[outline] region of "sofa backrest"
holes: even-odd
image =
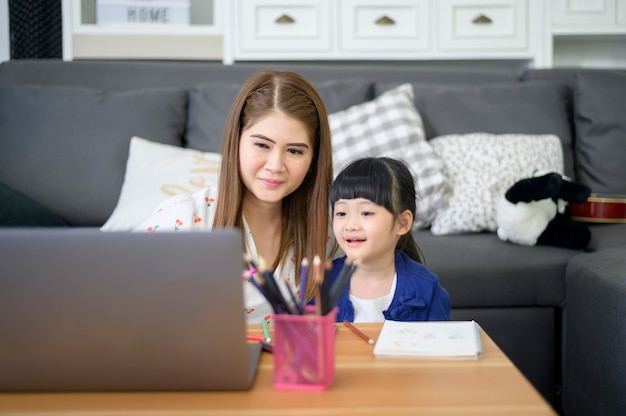
[[[43,60],[27,61],[15,60],[0,63],[0,84],[25,84],[85,86],[109,91],[153,87],[190,87],[200,83],[242,83],[252,74],[261,70],[274,69],[294,71],[299,73],[316,83],[332,79],[348,79],[361,78],[376,82],[415,82],[453,84],[474,84],[517,81],[520,73],[519,63],[502,64],[483,67],[471,62],[454,65],[439,65],[424,63],[245,63],[226,65],[217,62],[174,62],[114,61],[59,61]]]
[[[231,103],[241,84],[253,73],[266,69],[290,70],[302,74],[318,87],[330,114],[374,98],[396,85],[409,82],[413,85],[416,107],[422,117],[427,140],[445,134],[486,133],[557,134],[562,140],[566,175],[573,177],[581,176],[602,190],[612,186],[621,176],[606,185],[596,180],[591,166],[602,154],[602,149],[587,150],[575,160],[574,132],[582,134],[577,127],[573,93],[581,73],[593,77],[607,71],[526,69],[518,62],[482,66],[474,62],[438,63],[395,62],[379,63],[361,62],[341,63],[243,63],[227,66],[214,62],[76,61],[25,61],[16,60],[0,63],[0,132],[0,181],[60,213],[72,225],[101,226],[115,207],[124,177],[130,137],[139,136],[161,143],[213,152],[219,151],[224,121]],[[32,180],[43,173],[44,181]]]

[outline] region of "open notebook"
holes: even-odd
[[[242,390],[250,387],[255,374],[261,346],[246,343],[241,273],[243,269],[241,233],[237,230],[224,230],[201,233],[104,233],[98,230],[4,230],[0,234],[0,391],[147,391]]]

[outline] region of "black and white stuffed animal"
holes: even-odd
[[[501,240],[527,246],[540,245],[547,245],[578,249],[584,249],[589,243],[591,236],[590,230],[583,224],[573,221],[564,214],[567,203],[582,203],[590,196],[590,189],[586,185],[572,181],[557,173],[552,172],[545,175],[522,179],[511,186],[498,203],[496,218],[498,236]]]

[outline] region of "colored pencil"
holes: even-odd
[[[247,334],[245,338],[249,341],[265,341],[265,337],[263,335],[251,334]]]
[[[252,268],[254,269],[247,270],[242,273],[242,278],[246,280],[254,286],[262,295],[266,296],[263,289],[262,288],[258,281],[254,278],[254,274],[256,273],[256,269]]]
[[[368,342],[368,344],[372,345],[376,342],[375,341],[367,335],[361,331],[348,321],[344,319],[343,324],[346,326],[351,330],[357,335],[367,342]]]
[[[346,259],[346,260],[342,268],[332,284],[328,292],[327,310],[323,313],[327,313],[338,303],[341,296],[347,286],[349,282],[351,277],[356,269],[356,264]]]
[[[313,261],[313,275],[315,286],[315,300],[316,312],[318,315],[322,315],[321,287],[323,280],[323,274],[321,270],[321,259],[317,254]]]
[[[268,343],[271,342],[271,337],[268,326],[267,321],[264,319],[262,319],[261,322],[264,335],[264,341]]]
[[[259,276],[257,280],[262,290],[261,292],[271,305],[275,313],[283,313],[298,314],[297,307],[294,310],[285,299],[275,278],[272,271],[267,268],[267,262],[262,258],[258,258],[258,263],[247,252],[244,256],[245,260],[250,264],[251,268],[254,268],[260,276]]]
[[[262,348],[262,350],[271,353],[273,353],[273,345],[271,344],[266,342],[260,341],[259,343],[261,344]]]
[[[305,256],[301,262],[300,275],[300,310],[304,312],[304,307],[306,304],[306,297],[308,274],[308,260]]]
[[[290,285],[288,280],[286,279],[284,275],[283,275],[281,280],[285,287],[288,293],[292,303],[295,309],[298,314],[303,314],[304,309],[300,307],[300,305],[296,295],[293,290],[291,285]]]

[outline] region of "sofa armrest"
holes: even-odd
[[[578,256],[572,259],[568,265],[566,275],[566,315],[563,394],[565,415],[626,415],[626,356],[623,349],[626,344],[626,262],[623,247]]]

